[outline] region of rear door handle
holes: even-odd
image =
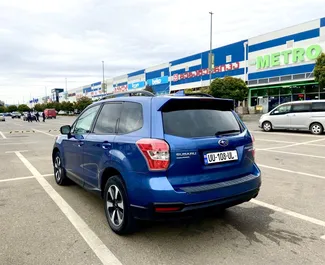
[[[102,148],[106,150],[111,148],[112,144],[108,142],[104,142],[102,145]]]
[[[84,142],[83,141],[79,141],[78,143],[78,147],[80,147],[84,145]]]

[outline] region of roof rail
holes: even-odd
[[[140,90],[136,91],[130,91],[117,93],[106,96],[101,99],[102,100],[110,99],[111,98],[115,98],[121,96],[145,96],[152,97],[156,96],[152,93],[148,91],[144,90]]]

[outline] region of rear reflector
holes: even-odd
[[[177,211],[181,209],[180,207],[157,207],[156,209],[155,207],[155,212],[172,212]]]
[[[149,170],[154,171],[162,170],[166,170],[169,166],[170,160],[169,146],[166,141],[158,139],[152,139],[148,138],[146,139],[141,139],[136,142],[137,145],[139,149],[143,155],[147,163]]]

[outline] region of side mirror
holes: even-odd
[[[274,114],[272,115],[279,114],[279,112],[280,111],[276,110],[275,111],[274,110],[272,114]]]
[[[71,126],[69,125],[64,125],[66,126],[62,126],[60,129],[61,134],[64,135],[70,135],[71,133]]]

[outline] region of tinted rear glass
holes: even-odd
[[[312,104],[312,110],[315,112],[320,112],[325,111],[325,102],[315,102],[313,103]]]
[[[198,104],[193,104],[187,103],[178,105],[176,110],[169,109],[168,112],[163,112],[164,133],[176,136],[189,138],[196,137],[206,137],[215,136],[217,132],[232,131],[241,131],[241,127],[233,114],[230,110],[222,110],[218,109],[218,101],[213,104],[201,102]]]

